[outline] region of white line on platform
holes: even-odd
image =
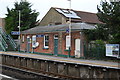
[[[6,75],[0,74],[0,76],[7,78],[13,79],[13,78]]]

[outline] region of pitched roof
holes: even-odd
[[[96,14],[96,13],[87,12],[83,11],[79,11],[71,9],[71,11],[69,11],[69,9],[58,8],[52,7],[54,9],[59,13],[66,17],[67,18],[71,17],[73,19],[79,19],[82,21],[80,22],[89,23],[102,23],[101,20],[100,22]]]
[[[87,12],[79,11],[75,11],[77,15],[81,17],[81,21],[87,23],[85,22],[90,23],[102,23],[101,20],[100,22],[96,14],[94,13]]]
[[[26,30],[21,32],[21,34],[35,34],[39,33],[52,32],[62,31],[66,32],[69,28],[69,24],[64,24],[62,25],[47,26],[39,26]],[[71,28],[72,30],[76,30],[89,29],[93,29],[96,27],[89,24],[83,23],[73,23],[71,24]]]

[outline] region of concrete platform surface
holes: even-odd
[[[103,61],[97,60],[89,60],[81,59],[71,58],[67,58],[55,56],[41,55],[37,54],[27,53],[13,52],[2,52],[1,50],[0,54],[13,55],[13,56],[24,57],[30,58],[41,59],[53,61],[60,62],[70,63],[77,64],[86,65],[93,66],[102,67],[113,68],[120,69],[120,63],[116,62]]]

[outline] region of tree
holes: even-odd
[[[108,37],[108,34],[106,28],[103,28],[106,26],[103,24],[97,24],[96,28],[94,29],[88,30],[84,30],[84,32],[87,37],[86,37],[89,43],[91,41],[100,40],[107,41]]]
[[[108,34],[109,35],[108,40],[110,43],[120,43],[120,2],[111,2],[109,3],[105,1],[105,2],[102,1],[100,5],[100,6],[97,7],[98,11],[97,15],[98,15],[99,20],[104,23],[103,25],[105,26],[102,28],[106,29],[106,34]]]
[[[32,5],[28,2],[25,0],[21,0],[21,2],[20,3],[16,2],[15,1],[14,8],[11,9],[7,8],[7,12],[9,12],[5,15],[7,16],[5,19],[6,24],[5,27],[7,33],[10,34],[12,30],[13,31],[18,31],[19,17],[19,9],[21,13],[21,31],[24,30],[35,27],[36,25],[37,27],[37,21],[38,23],[37,18],[37,17],[39,14],[39,13],[35,11],[37,10],[32,10],[31,7]]]

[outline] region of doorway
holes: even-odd
[[[54,55],[56,55],[57,57],[58,53],[58,35],[54,35]]]
[[[80,56],[80,39],[75,39],[75,57],[79,58]]]
[[[27,52],[30,52],[30,36],[27,36]]]

